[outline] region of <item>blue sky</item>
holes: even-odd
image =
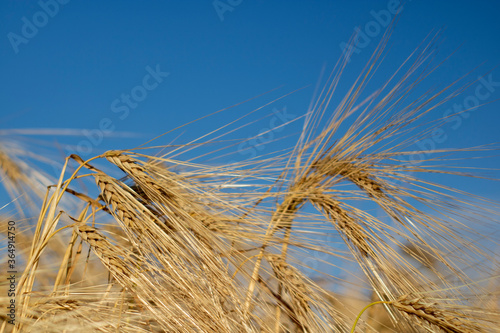
[[[348,41],[358,26],[362,31],[382,25],[375,18],[395,7],[400,8],[400,18],[391,39],[391,47],[380,72],[382,81],[430,32],[445,28],[437,59],[443,59],[458,48],[456,52],[423,87],[428,88],[446,84],[481,65],[469,78],[473,80],[482,75],[491,82],[491,91],[482,90],[483,102],[491,102],[452,128],[450,123],[445,130],[448,139],[437,148],[460,147],[498,141],[500,84],[500,51],[498,18],[500,3],[492,1],[408,1],[402,5],[392,0],[376,1],[260,1],[238,0],[204,1],[90,1],[64,0],[19,1],[0,1],[0,49],[2,81],[0,122],[3,129],[30,128],[86,129],[90,137],[43,136],[49,142],[58,142],[67,154],[66,142],[76,146],[85,139],[91,150],[89,157],[110,148],[129,148],[176,127],[213,112],[278,88],[270,93],[223,113],[190,126],[177,142],[184,142],[222,125],[299,88],[303,89],[262,109],[249,118],[253,120],[272,114],[273,108],[286,109],[289,115],[300,116],[306,112],[322,67],[330,71],[342,53],[340,45]],[[383,35],[377,32],[352,58],[338,93],[344,92],[360,70]],[[299,122],[274,133],[274,138],[284,138],[279,145],[269,144],[268,149],[293,145],[293,140],[285,138],[301,128]],[[235,137],[252,137],[271,124],[272,115],[240,131]],[[111,128],[111,134],[140,133],[140,137],[102,139],[95,133]],[[473,84],[457,101],[473,95],[477,85]],[[159,140],[158,144],[170,143],[181,131]],[[488,161],[488,167],[497,167],[500,160],[496,157]],[[249,154],[236,152],[234,159],[245,159]],[[135,94],[137,100],[124,101],[123,96]],[[442,117],[448,105],[436,113]],[[253,150],[257,154],[266,154],[267,150]],[[489,192],[497,193],[492,184]]]

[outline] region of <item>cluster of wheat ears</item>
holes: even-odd
[[[363,92],[378,68],[390,33],[386,34],[363,71],[335,106],[330,104],[348,60],[341,58],[309,113],[305,113],[303,129],[294,148],[240,163],[215,165],[176,158],[183,152],[220,140],[221,134],[210,140],[169,147],[167,153],[148,153],[152,147],[110,151],[86,160],[74,154],[66,158],[59,179],[45,185],[46,193],[33,184],[45,179],[3,147],[0,151],[0,166],[3,185],[15,198],[9,207],[19,205],[19,210],[4,208],[1,226],[2,246],[6,250],[7,220],[17,219],[16,245],[18,264],[23,266],[16,279],[16,314],[14,326],[9,321],[5,264],[2,260],[0,332],[389,332],[495,332],[500,324],[498,277],[496,203],[433,180],[437,178],[476,177],[462,166],[454,166],[454,153],[494,151],[494,146],[432,150],[418,163],[411,163],[414,142],[425,137],[447,119],[431,117],[440,107],[473,83],[458,80],[439,90],[428,90],[416,99],[412,95],[418,85],[439,67],[432,65],[434,37],[413,52],[371,95]],[[36,218],[27,217],[31,208],[37,208]],[[33,194],[41,193],[39,205]]]

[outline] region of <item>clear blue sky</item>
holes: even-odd
[[[5,0],[0,2],[0,44],[1,102],[0,120],[2,128],[71,128],[92,130],[113,127],[115,133],[137,132],[144,136],[123,140],[94,138],[92,156],[108,148],[128,148],[185,123],[220,109],[243,101],[275,88],[279,90],[220,115],[191,126],[180,142],[200,135],[298,88],[308,87],[260,111],[252,120],[269,114],[273,108],[287,107],[287,113],[298,116],[305,113],[323,65],[330,71],[341,54],[341,43],[348,41],[357,25],[364,31],[369,23],[373,29],[380,25],[372,13],[388,12],[394,1],[260,1],[241,0],[201,1],[67,1],[45,0],[37,1]],[[460,47],[425,87],[439,86],[455,79],[483,63],[472,79],[491,70],[492,82],[500,82],[500,26],[498,22],[500,1],[422,1],[414,0],[403,3],[399,22],[391,39],[392,47],[382,68],[391,71],[432,31],[445,27],[444,41],[439,48],[441,60]],[[456,147],[499,141],[500,102],[492,102],[463,121],[457,129],[445,128],[448,139],[438,147]],[[374,32],[370,42],[353,55],[344,81],[350,85],[354,73],[360,70],[383,34]],[[257,125],[243,130],[237,137],[253,136],[270,123],[268,118]],[[44,139],[77,144],[86,137],[72,138],[61,136]],[[500,99],[500,85],[496,84],[484,102]],[[290,125],[274,137],[284,137],[301,127]],[[120,98],[133,92],[139,101],[131,100],[129,106]],[[475,94],[473,85],[458,101]],[[498,167],[497,158],[490,161],[489,167]],[[159,142],[164,144],[173,139],[176,133]],[[151,76],[150,72],[158,70],[164,74]]]

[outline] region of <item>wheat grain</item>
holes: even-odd
[[[396,301],[392,303],[395,308],[404,313],[417,318],[434,326],[439,328],[448,333],[462,333],[485,332],[478,324],[466,318],[469,317],[459,313],[447,311],[436,302],[431,302],[424,300],[426,299],[409,295],[398,298]]]
[[[375,257],[375,253],[369,243],[370,238],[367,232],[363,228],[360,223],[351,217],[348,212],[343,209],[338,201],[329,196],[319,193],[315,193],[308,198],[312,204],[316,206],[325,213],[335,226],[346,238],[348,242],[352,243],[363,256]]]
[[[81,225],[75,225],[75,230],[80,237],[89,244],[94,252],[108,269],[115,275],[119,276],[130,277],[131,273],[125,263],[124,259],[120,257],[120,253],[123,257],[124,254],[115,247],[112,247],[108,240],[93,227],[83,224]]]

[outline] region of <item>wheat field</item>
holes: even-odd
[[[154,140],[134,149],[108,151],[86,160],[75,154],[65,157],[59,179],[52,179],[4,146],[0,146],[0,165],[3,186],[13,199],[7,208],[2,208],[2,250],[9,251],[9,221],[16,221],[15,245],[18,270],[16,277],[15,320],[2,310],[0,332],[434,332],[500,332],[498,233],[498,204],[490,198],[483,198],[436,180],[452,179],[456,185],[463,178],[481,182],[479,155],[498,153],[495,145],[430,150],[420,164],[411,163],[412,144],[431,135],[432,129],[447,120],[435,116],[435,110],[456,97],[475,80],[464,77],[414,97],[416,87],[429,87],[425,77],[440,67],[433,60],[433,35],[419,47],[374,91],[364,91],[385,54],[390,34],[389,30],[358,77],[337,105],[332,103],[348,60],[341,58],[309,111],[300,119],[305,123],[295,146],[264,157],[224,165],[177,158],[183,152],[212,144],[224,136],[224,126],[216,130],[217,138],[178,145],[157,147]],[[5,310],[10,305],[7,260],[2,260],[0,307]],[[456,166],[463,156],[477,165],[468,167]]]

